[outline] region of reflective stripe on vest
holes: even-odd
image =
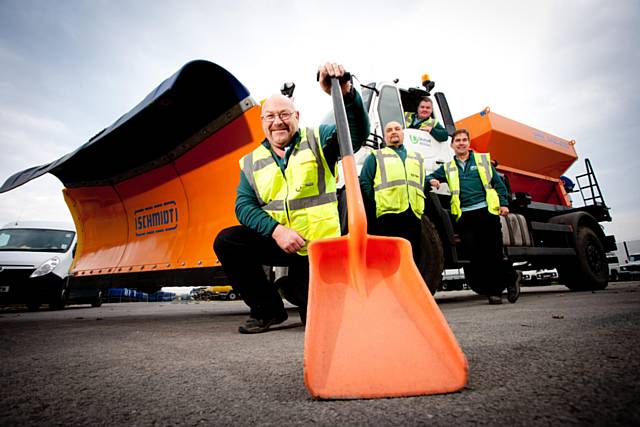
[[[293,148],[284,172],[279,167],[270,150],[261,145],[240,160],[240,166],[255,194],[262,209],[279,223],[298,232],[308,242],[322,238],[340,236],[340,228],[336,192],[335,178],[325,159],[319,140],[319,129],[300,129],[300,139]],[[298,252],[301,256],[307,254],[307,245]]]
[[[490,184],[493,174],[490,160],[490,156],[487,152],[482,154],[474,152],[474,158],[481,181],[485,190],[487,206],[490,213],[499,215],[500,205],[499,197],[496,190]],[[445,164],[445,172],[448,184],[451,194],[451,213],[458,221],[462,215],[460,201],[460,188],[459,173],[455,158]]]
[[[410,207],[417,218],[421,218],[424,211],[424,192],[423,185],[426,173],[423,157],[418,153],[408,150],[405,163],[393,149],[387,147],[371,153],[376,157],[377,166],[374,181],[374,192],[376,204],[376,217],[391,213],[402,213]]]
[[[432,128],[436,127],[438,122],[435,118],[429,117],[420,121],[420,119],[415,119],[418,121],[413,125],[414,118],[416,118],[416,113],[407,112],[409,113],[405,113],[405,123],[407,128],[421,129],[428,126]]]

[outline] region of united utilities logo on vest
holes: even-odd
[[[178,209],[175,201],[169,201],[140,209],[134,211],[135,232],[138,237],[151,234],[175,230],[178,225]]]

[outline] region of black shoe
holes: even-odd
[[[286,313],[284,315],[279,317],[268,319],[258,319],[250,318],[243,324],[239,326],[239,332],[245,334],[254,334],[266,332],[268,331],[270,327],[284,322],[288,317]]]
[[[495,296],[491,295],[493,296],[488,296],[488,301],[490,305],[497,305],[502,304],[502,297],[500,296]]]
[[[517,273],[516,271],[516,278],[513,284],[508,287],[507,288],[507,300],[511,303],[515,303],[518,299],[520,295],[520,284],[522,277],[522,273],[518,271]]]

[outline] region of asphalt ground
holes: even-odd
[[[154,426],[193,425],[374,425],[640,425],[640,282],[618,282],[599,292],[571,292],[561,286],[528,287],[516,304],[488,305],[486,300],[468,291],[443,292],[435,297],[469,361],[470,372],[468,385],[458,393],[419,397],[337,401],[312,400],[303,383],[303,348],[304,330],[294,309],[289,310],[288,328],[257,335],[240,335],[236,327],[247,318],[248,311],[243,302],[136,303],[106,304],[99,308],[72,306],[62,311],[27,312],[14,307],[0,309],[0,426],[101,425]]]

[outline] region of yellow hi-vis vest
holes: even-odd
[[[419,220],[424,212],[425,196],[423,188],[426,171],[423,158],[420,154],[407,149],[407,156],[404,163],[398,154],[392,148],[386,147],[372,153],[376,158],[377,165],[374,180],[374,187],[376,206],[376,217],[391,213],[402,213],[410,207]]]
[[[490,160],[490,156],[487,152],[482,154],[474,152],[473,153],[478,172],[486,194],[486,200],[489,212],[499,216],[500,204],[499,197],[497,192],[490,184],[493,174]],[[448,184],[451,194],[451,212],[458,221],[462,215],[460,200],[460,185],[458,168],[454,159],[445,164],[445,172]]]
[[[437,120],[431,117],[430,117],[422,121],[417,123],[418,125],[417,129],[421,129],[427,126],[431,127],[432,128],[436,127],[436,126],[438,122]],[[405,122],[407,128],[411,128],[412,123],[416,115],[416,113],[408,112],[404,114]]]
[[[301,138],[292,149],[284,174],[273,157],[271,151],[261,145],[240,160],[240,166],[256,195],[262,209],[279,223],[298,232],[308,242],[323,238],[340,236],[340,226],[337,206],[336,185],[335,177],[327,163],[320,142],[319,129],[300,129]],[[297,252],[301,255],[307,255],[307,244]]]

